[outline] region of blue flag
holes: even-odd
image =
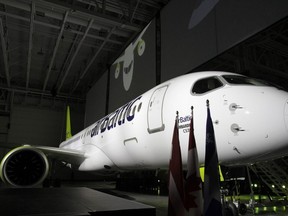
[[[209,101],[207,101],[207,112],[206,135],[206,142],[205,163],[204,186],[204,216],[222,216],[222,209],[220,193],[220,179],[218,169],[218,158],[215,137],[214,130],[209,107]]]

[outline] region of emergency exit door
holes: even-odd
[[[152,95],[149,102],[148,113],[148,131],[149,133],[153,133],[157,132],[162,131],[165,129],[165,125],[163,121],[163,104],[166,91],[167,91],[168,85],[165,85],[155,90]]]

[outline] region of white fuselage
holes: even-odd
[[[86,162],[90,166],[83,166],[81,170],[96,170],[102,168],[96,165],[101,163],[101,157],[96,158],[99,151],[112,161],[111,166],[121,169],[141,169],[168,168],[171,152],[171,145],[176,112],[179,111],[179,134],[183,164],[186,168],[188,146],[189,126],[192,105],[194,109],[194,131],[200,164],[204,164],[207,113],[206,106],[206,100],[210,100],[210,109],[215,132],[216,144],[220,164],[245,164],[281,156],[288,152],[288,132],[287,128],[288,110],[288,93],[273,87],[261,85],[229,84],[221,75],[236,75],[224,72],[199,72],[178,77],[161,84],[143,94],[95,123],[61,144],[59,148],[74,149],[85,151],[89,157]],[[196,82],[207,77],[216,77],[223,85],[204,93],[195,94],[192,89]]]

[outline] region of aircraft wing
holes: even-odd
[[[47,157],[51,159],[55,159],[59,161],[66,162],[73,165],[78,167],[78,170],[83,171],[92,171],[106,169],[110,169],[115,166],[115,165],[105,153],[94,145],[90,144],[89,146],[89,144],[85,146],[87,148],[85,152],[83,151],[71,149],[67,149],[54,147],[40,146],[30,146],[39,150],[44,153]]]
[[[81,165],[83,162],[87,157],[86,155],[85,157],[85,152],[76,150],[59,148],[57,147],[39,146],[31,146],[41,151],[50,158],[56,159],[60,161],[66,162],[75,165]]]

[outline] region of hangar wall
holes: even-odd
[[[105,113],[105,107],[96,106],[97,101],[90,101],[94,98],[99,98],[103,104],[108,104],[108,113],[123,105],[137,96],[156,85],[156,78],[160,73],[162,82],[174,77],[185,74],[223,52],[288,15],[288,4],[287,0],[270,1],[271,0],[244,0],[240,1],[234,0],[198,0],[194,1],[188,0],[181,1],[181,5],[177,0],[171,0],[161,12],[160,17],[156,17],[144,31],[133,43],[129,45],[125,51],[112,65],[110,69],[110,76],[109,85],[105,87],[109,94],[109,101],[104,100],[106,93],[102,92],[103,96],[100,96],[91,89],[87,97],[87,106],[97,107],[97,113]],[[97,115],[96,120],[91,111],[86,113],[86,119],[93,122],[102,117]],[[145,49],[140,56],[137,45],[142,39],[145,43]],[[97,84],[102,87],[95,87],[101,89],[108,83],[104,80],[99,80]],[[159,31],[161,36],[161,45],[160,54],[157,49]],[[161,56],[160,67],[158,67],[157,56]],[[156,25],[160,21],[160,26]]]
[[[181,4],[174,0],[169,3],[163,10],[161,14],[162,56],[162,81],[164,81],[187,72],[253,35],[288,15],[288,2],[285,0],[272,1],[268,0],[210,0],[198,0],[194,1],[188,0],[182,1]]]
[[[36,145],[42,145],[53,146],[58,147],[61,141],[65,140],[65,124],[66,110],[63,106],[63,110],[56,110],[45,108],[41,108],[36,109],[31,107],[19,106],[14,106],[12,110],[9,133],[8,136],[8,143],[15,145],[27,144]],[[83,129],[83,122],[84,116],[79,112],[75,111],[72,106],[71,110],[72,116],[71,114],[72,129],[72,133],[75,133]]]
[[[106,104],[107,86],[108,72],[106,72],[90,90],[88,93],[86,97],[85,118],[85,127],[86,127],[92,124],[97,120],[105,116]]]

